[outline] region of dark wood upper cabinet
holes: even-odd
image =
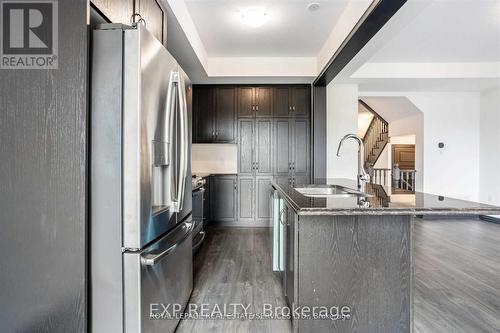
[[[91,4],[101,12],[110,22],[115,23],[121,23],[129,25],[131,22],[131,18],[134,11],[134,0],[91,0]]]
[[[239,87],[238,90],[238,117],[246,117],[250,118],[253,117],[254,111],[254,88],[250,87]]]
[[[292,95],[293,99],[292,104],[292,112],[293,116],[304,117],[309,116],[310,112],[311,99],[310,96],[310,87],[292,87]]]
[[[271,87],[257,87],[254,92],[255,100],[255,113],[256,117],[271,117],[273,114],[273,98],[272,94],[273,90]]]
[[[134,22],[137,22],[139,18],[134,16],[134,19],[132,14],[139,14],[144,21],[148,30],[163,44],[164,40],[164,12],[156,0],[91,0],[92,5],[98,9],[111,23],[122,23],[128,25]]]
[[[215,106],[214,91],[214,87],[196,87],[193,96],[194,109],[193,116],[193,125],[194,129],[193,131],[194,135],[193,140],[194,143],[208,143],[213,141],[215,136],[214,117]]]
[[[136,0],[135,5],[135,12],[141,15],[146,24],[146,28],[163,44],[164,40],[163,38],[164,20],[164,14],[162,9],[156,0]]]
[[[274,87],[274,117],[288,117],[291,110],[290,103],[290,91],[289,87]]]
[[[215,142],[228,143],[235,142],[236,136],[236,95],[234,87],[218,87],[216,90],[216,100],[215,123]]]

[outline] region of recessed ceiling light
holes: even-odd
[[[243,22],[247,25],[253,27],[259,27],[261,26],[268,21],[269,17],[269,15],[264,9],[260,8],[250,8],[240,12],[240,16]]]
[[[307,9],[310,11],[315,11],[319,9],[320,8],[320,4],[315,2],[311,3],[307,5]]]

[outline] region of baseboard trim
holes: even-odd
[[[480,220],[492,223],[500,224],[500,218],[498,218],[491,216],[484,215],[480,215],[479,218]]]

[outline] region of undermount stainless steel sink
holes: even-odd
[[[372,195],[359,191],[341,186],[335,185],[305,185],[307,186],[298,187],[294,189],[305,196],[312,197],[372,197]]]

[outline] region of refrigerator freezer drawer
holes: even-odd
[[[142,251],[136,252],[127,252],[123,253],[124,271],[124,301],[125,327],[124,332],[128,333],[169,332],[174,332],[179,319],[167,317],[174,314],[173,310],[178,309],[177,314],[181,313],[188,301],[192,290],[192,224],[189,217],[186,222],[182,223],[168,234]],[[167,313],[163,311],[166,307],[170,309]]]

